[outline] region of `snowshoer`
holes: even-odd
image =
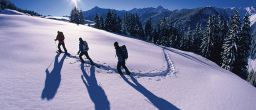
[[[131,74],[127,67],[126,66],[126,62],[125,62],[128,57],[128,53],[125,45],[124,45],[120,47],[117,41],[116,43],[115,41],[114,46],[116,50],[116,55],[118,58],[117,68],[117,72],[120,74],[123,74],[121,70],[121,66],[122,67],[125,69],[126,73],[126,74],[130,75]]]
[[[67,53],[67,49],[66,49],[64,40],[65,38],[63,32],[58,31],[57,34],[57,36],[55,40],[56,42],[58,39],[58,52],[61,53],[62,53],[61,46],[62,46],[65,52],[66,53]]]
[[[89,60],[92,65],[94,65],[94,63],[90,57],[89,58],[88,52],[89,48],[87,42],[85,41],[81,38],[79,38],[79,50],[77,54],[79,54],[79,57],[82,63],[86,63],[85,62],[82,57],[84,54],[88,60]]]

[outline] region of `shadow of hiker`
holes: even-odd
[[[82,80],[84,83],[86,87],[90,97],[93,102],[95,106],[95,110],[110,110],[110,104],[106,95],[104,91],[101,86],[99,86],[95,76],[95,67],[93,66],[91,66],[90,71],[90,76],[88,76],[84,68],[85,68],[83,63],[82,65],[81,63],[81,70],[83,74],[83,75],[81,75]],[[84,79],[83,77],[84,76]]]
[[[121,75],[121,76],[125,81],[126,82],[135,89],[147,98],[154,106],[158,108],[158,110],[181,110],[169,102],[164,99],[157,96],[148,90],[143,86],[132,76],[130,76],[132,81],[131,83],[124,75]]]
[[[54,66],[51,72],[49,72],[48,67],[45,72],[46,72],[46,74],[45,85],[41,95],[41,99],[45,99],[45,97],[48,101],[49,100],[53,99],[56,94],[58,89],[60,85],[61,79],[61,70],[65,59],[67,55],[65,54],[64,54],[59,62],[58,63],[58,59],[60,55],[61,54],[57,54],[55,57],[54,64]]]

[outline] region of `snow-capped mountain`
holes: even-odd
[[[153,23],[155,26],[159,21],[159,20],[166,17],[169,18],[169,22],[175,27],[179,27],[186,26],[195,27],[197,23],[202,23],[204,26],[209,16],[214,15],[219,15],[225,20],[229,20],[232,15],[234,11],[234,10],[238,10],[240,14],[241,18],[247,13],[251,15],[256,14],[255,7],[235,8],[225,8],[209,7],[205,7],[189,9],[171,10],[166,9],[161,6],[159,6],[155,8],[151,7],[147,8],[142,8],[138,9],[136,8],[127,11],[123,10],[122,11],[116,10],[118,16],[123,17],[124,13],[128,12],[133,13],[137,13],[143,23],[144,23],[151,17],[152,17]],[[107,12],[110,9],[105,9],[97,7],[96,7],[92,9],[84,12],[85,14],[86,19],[93,20],[96,14],[97,13],[105,17]]]
[[[247,7],[244,9],[248,12],[247,13],[251,15],[256,14],[256,8],[254,7]]]
[[[0,54],[0,76],[0,89],[0,105],[2,110],[27,110],[36,109],[43,110],[47,109],[52,110],[61,110],[65,109],[72,110],[82,110],[86,109],[91,110],[95,109],[98,110],[156,110],[180,110],[255,110],[256,106],[256,89],[247,82],[232,73],[222,69],[216,64],[200,56],[195,54],[174,49],[161,47],[138,40],[96,29],[86,26],[48,19],[24,15],[8,14],[0,14]],[[133,72],[131,76],[116,74],[115,69],[117,61],[113,44],[116,40],[122,45],[126,45],[129,53],[129,57],[127,61],[127,67]],[[81,37],[89,43],[89,56],[102,68],[97,68],[86,63],[85,65],[81,64],[76,54],[79,46],[79,37]],[[70,55],[62,54],[56,54],[56,45],[54,41],[58,30],[64,32],[65,38],[66,46]]]
[[[155,23],[156,23],[161,19],[159,18],[163,18],[167,16],[172,12],[167,9],[163,8],[162,6],[159,6],[155,8],[151,7],[147,8],[135,8],[128,11],[123,10],[119,10],[111,9],[114,10],[116,12],[117,16],[123,17],[124,16],[126,12],[135,13],[137,13],[143,23],[147,22],[145,21],[147,20],[151,17],[152,17],[152,21]],[[96,7],[93,8],[89,10],[84,12],[85,16],[86,19],[90,20],[94,20],[95,15],[98,14],[104,17],[105,17],[107,13],[109,10],[110,9],[101,8],[96,6]]]

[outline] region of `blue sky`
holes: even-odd
[[[78,4],[78,7],[83,10],[87,10],[97,6],[105,8],[109,8],[123,10],[129,10],[133,8],[155,7],[159,6],[160,5],[166,8],[171,10],[175,9],[188,8],[193,8],[206,6],[225,7],[239,7],[256,6],[256,0],[80,0]],[[44,15],[54,15],[58,16],[69,15],[70,11],[73,6],[71,2],[71,0],[9,0],[14,3],[19,7],[25,9],[33,10],[40,13]]]

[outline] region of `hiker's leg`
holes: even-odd
[[[67,50],[65,46],[65,43],[62,43],[63,48],[66,53],[67,51]]]
[[[117,66],[117,72],[120,74],[122,74],[121,67],[121,62],[118,61]]]
[[[125,70],[126,72],[126,74],[130,74],[130,72],[127,67],[125,63],[125,62],[126,61],[122,62],[122,66]]]
[[[80,60],[83,64],[85,62],[82,57],[84,53],[82,51],[79,55]]]
[[[85,52],[85,55],[92,65],[93,63],[94,65],[94,63],[90,57],[89,58],[88,52]]]
[[[61,52],[62,52],[61,49],[61,43],[58,43],[58,51]]]

